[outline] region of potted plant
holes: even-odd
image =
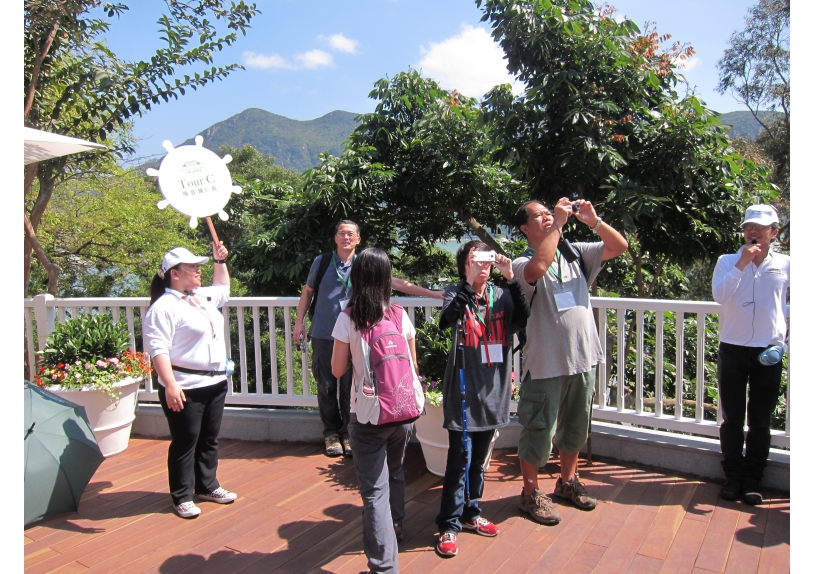
[[[113,322],[107,314],[81,314],[76,317],[59,324],[48,337],[46,346],[40,353],[41,361],[35,381],[41,387],[85,408],[88,419],[103,455],[108,456],[122,451],[127,447],[135,411],[140,381],[151,372],[149,358],[143,353],[129,350],[129,335],[125,324]]]

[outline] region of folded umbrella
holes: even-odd
[[[77,510],[82,495],[88,483],[104,459],[88,422],[84,408],[25,381],[25,391],[24,439],[25,443],[24,486],[25,526],[54,513]]]

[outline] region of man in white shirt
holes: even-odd
[[[782,359],[771,364],[760,360],[761,353],[774,346],[783,348],[787,327],[786,305],[790,281],[790,257],[773,251],[770,244],[778,235],[779,223],[776,211],[770,205],[753,205],[747,209],[742,225],[745,243],[736,254],[721,255],[713,273],[713,298],[724,307],[720,314],[720,340],[718,366],[719,398],[723,421],[720,430],[720,440],[726,481],[719,495],[728,500],[742,499],[749,504],[759,504],[763,501],[759,488],[769,451],[771,417],[776,407],[782,374]],[[744,417],[748,425],[744,451]]]

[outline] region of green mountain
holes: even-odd
[[[737,111],[721,114],[719,118],[723,124],[731,126],[730,134],[732,138],[739,137],[750,140],[755,140],[762,128],[760,124],[749,111]],[[780,116],[780,112],[765,111],[758,114],[762,122],[767,123]]]
[[[358,114],[337,110],[315,119],[306,121],[293,120],[258,108],[250,108],[199,132],[204,138],[203,146],[217,153],[222,145],[239,148],[248,143],[264,154],[274,156],[278,165],[303,171],[318,164],[318,154],[327,151],[334,155],[342,154],[344,143],[358,124],[355,120]],[[762,128],[749,111],[737,111],[720,115],[722,123],[731,126],[731,137],[742,137],[746,139],[755,139]],[[761,112],[761,119],[780,115],[776,112]],[[193,137],[180,145],[189,145],[194,143]],[[161,160],[153,160],[150,164],[158,164]]]
[[[343,144],[357,125],[355,118],[358,114],[336,110],[316,119],[305,121],[294,120],[256,108],[249,108],[240,113],[207,128],[199,133],[204,138],[203,146],[217,153],[222,145],[239,148],[246,144],[250,144],[263,154],[272,155],[278,165],[303,171],[318,164],[318,154],[327,151],[334,155],[340,155],[344,148]],[[194,143],[194,138],[186,141],[180,145],[189,145]]]

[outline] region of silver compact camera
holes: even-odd
[[[494,263],[496,260],[496,255],[494,251],[475,251],[473,254],[473,261],[478,262],[489,262]]]

